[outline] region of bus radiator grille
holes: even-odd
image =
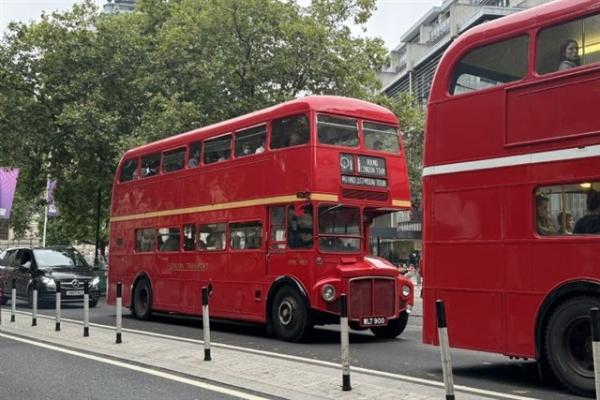
[[[395,289],[395,281],[391,279],[370,278],[360,279],[351,280],[348,299],[349,303],[349,318],[354,319],[371,316],[380,316],[389,317],[394,315],[396,298]]]

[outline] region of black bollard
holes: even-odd
[[[116,286],[116,344],[122,343],[122,337],[121,333],[122,327],[122,283],[118,282]]]
[[[37,326],[37,308],[38,298],[37,281],[33,280],[32,284],[33,288],[32,309],[32,326]]]
[[[590,309],[591,321],[592,346],[594,369],[595,385],[596,395],[596,399],[600,399],[600,310],[596,307]]]
[[[443,300],[436,300],[436,307],[439,343],[440,344],[442,367],[444,381],[446,394],[446,400],[455,400],[453,378],[450,353],[445,311]]]
[[[350,381],[350,366],[349,343],[349,328],[348,321],[347,298],[347,294],[341,294],[340,301],[340,320],[341,342],[341,357],[343,378],[342,383],[342,391],[351,391],[352,389]]]
[[[207,287],[202,287],[202,316],[203,324],[204,346],[204,361],[211,361],[210,338],[210,333],[209,310],[209,295]]]
[[[84,282],[84,298],[83,302],[84,308],[84,329],[83,334],[84,338],[89,336],[89,284],[86,280],[86,282]]]
[[[12,278],[11,298],[11,317],[10,322],[15,322],[16,306],[16,278]]]
[[[61,285],[60,281],[55,280],[56,294],[55,306],[56,308],[56,316],[55,331],[60,331],[61,329]]]

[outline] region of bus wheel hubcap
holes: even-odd
[[[289,325],[293,319],[293,315],[294,307],[292,303],[289,299],[284,299],[280,304],[278,310],[279,321],[283,325]]]

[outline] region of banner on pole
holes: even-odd
[[[46,199],[47,205],[47,217],[55,217],[59,216],[59,212],[54,199],[54,192],[56,188],[57,184],[57,179],[47,181]]]
[[[0,219],[10,219],[10,217],[19,171],[20,169],[0,168]]]

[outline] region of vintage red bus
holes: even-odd
[[[597,109],[600,99],[600,3],[596,0],[564,0],[556,1],[481,25],[468,31],[454,42],[440,61],[431,90],[428,108],[424,163],[424,257],[423,261],[424,343],[437,344],[434,301],[441,298],[446,303],[449,337],[452,346],[500,353],[517,358],[535,358],[571,391],[588,395],[594,392],[589,309],[600,304],[600,227],[598,223],[600,180],[600,114]]]
[[[123,301],[138,318],[145,319],[154,311],[201,315],[201,287],[212,285],[211,317],[265,323],[283,340],[298,340],[315,324],[334,323],[339,319],[339,299],[342,292],[348,295],[349,319],[355,328],[371,329],[377,336],[394,337],[403,332],[413,301],[413,286],[391,263],[368,254],[369,231],[373,218],[410,207],[407,170],[397,118],[385,108],[360,100],[329,96],[314,96],[303,98],[132,149],[124,155],[118,167],[112,195],[108,303],[114,303],[116,282],[124,282]]]

